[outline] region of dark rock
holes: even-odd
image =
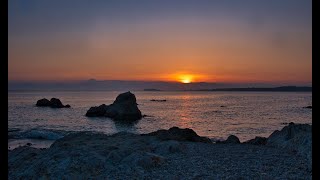
[[[159,143],[156,144],[153,148],[153,150],[155,153],[164,155],[166,154],[177,153],[185,151],[187,147],[180,142],[172,140],[168,140],[170,141],[163,141]]]
[[[55,98],[51,98],[50,103],[51,101],[51,105],[50,106],[54,108],[63,108],[64,106],[59,99]]]
[[[227,107],[222,105],[221,105],[220,107]]]
[[[312,170],[312,126],[308,124],[296,124],[292,122],[279,131],[277,130],[275,131],[268,137],[266,145],[269,146],[276,147],[289,150],[289,151],[294,152],[303,156],[308,160],[308,168]]]
[[[51,106],[51,103],[48,99],[44,98],[39,100],[38,100],[36,104],[36,106]]]
[[[196,134],[193,130],[188,128],[182,129],[181,129],[177,127],[173,127],[168,130],[159,130],[148,134],[144,134],[144,135],[151,136],[155,136],[159,139],[164,140],[169,140],[184,141],[201,142],[208,143],[212,143],[212,142],[209,138],[205,137],[202,137]]]
[[[230,143],[235,144],[239,144],[240,142],[239,138],[234,135],[230,135],[227,139],[228,140],[222,141],[217,141],[216,143],[226,144]]]
[[[28,146],[29,146],[33,145],[30,143],[25,144]]]
[[[307,107],[303,107],[306,108],[312,109],[312,106],[305,106]]]
[[[161,102],[165,102],[167,100],[163,99],[165,100],[160,100],[152,99],[149,101]]]
[[[249,140],[243,143],[249,144],[258,145],[265,145],[267,142],[267,138],[263,137],[256,137],[253,139]]]
[[[44,98],[45,99],[41,99],[37,101],[36,106],[45,107],[60,108],[69,108],[72,106],[68,105],[64,106],[60,100],[56,98],[51,98],[50,102],[48,99]]]
[[[91,117],[95,117],[104,116],[106,112],[106,110],[108,106],[104,104],[103,104],[99,106],[92,107],[87,111],[86,116]]]
[[[142,118],[142,115],[140,110],[138,109],[135,95],[130,92],[119,94],[116,99],[112,104],[108,106],[104,105],[104,104],[98,107],[92,107],[87,111],[86,116],[93,117],[99,116],[103,116],[111,118],[115,120],[124,121],[134,121]]]
[[[143,169],[148,169],[159,166],[165,162],[166,160],[164,157],[153,153],[145,152],[134,152],[122,160],[121,163],[126,165],[133,166],[139,166],[145,168]]]

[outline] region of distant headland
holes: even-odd
[[[65,91],[63,90],[78,91],[145,91],[268,91],[307,92],[312,92],[312,83],[296,84],[283,84],[253,83],[236,83],[214,82],[195,82],[186,84],[178,82],[152,81],[135,81],[113,80],[101,80],[89,79],[89,80],[57,82],[44,81],[40,82],[34,82],[8,81],[8,91],[19,91],[28,90],[35,91],[58,90]]]

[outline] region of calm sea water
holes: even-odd
[[[35,139],[40,134],[45,134],[52,138],[59,130],[64,132],[73,131],[96,131],[110,134],[122,131],[127,131],[137,133],[146,133],[161,129],[167,129],[171,127],[176,126],[183,128],[191,128],[196,131],[199,135],[219,139],[225,139],[228,135],[233,134],[239,137],[241,142],[258,136],[268,137],[274,130],[280,130],[285,124],[290,122],[301,123],[312,123],[312,109],[302,108],[312,104],[312,93],[290,92],[161,92],[131,91],[136,95],[138,106],[142,113],[149,116],[140,120],[133,124],[128,124],[118,123],[108,118],[92,118],[85,116],[86,111],[92,106],[104,104],[110,104],[115,100],[116,96],[123,92],[115,91],[62,91],[56,92],[48,91],[44,92],[32,91],[27,91],[23,92],[8,92],[8,131],[21,132],[30,132],[28,137],[21,136],[20,138],[32,138],[32,133]],[[67,108],[57,109],[37,107],[35,105],[38,99],[45,98],[49,99],[53,97],[59,98],[63,104],[70,104],[72,108]],[[166,99],[166,102],[157,102],[149,101],[152,99]]]

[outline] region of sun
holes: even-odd
[[[184,83],[191,83],[191,80],[189,79],[181,79],[181,82]]]
[[[187,83],[185,84],[190,83],[193,81],[193,76],[189,74],[185,74],[177,76],[180,78],[178,78],[181,83]]]

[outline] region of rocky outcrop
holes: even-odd
[[[245,144],[260,145],[265,145],[267,142],[267,138],[263,137],[255,137],[255,138],[244,142]]]
[[[239,144],[240,142],[239,138],[238,137],[234,135],[230,135],[227,139],[228,140],[222,141],[218,141],[215,143],[227,144],[231,143],[232,144]]]
[[[286,126],[279,131],[277,130],[275,131],[268,137],[266,145],[269,146],[286,149],[295,153],[299,154],[303,156],[309,161],[308,166],[311,170],[312,160],[312,126],[308,124],[295,124],[292,122],[287,126]]]
[[[86,116],[91,117],[100,117],[102,116],[111,118],[115,120],[124,121],[134,121],[142,118],[142,115],[140,110],[138,109],[135,95],[133,94],[129,91],[130,92],[123,93],[117,96],[116,100],[112,103],[113,104],[107,105],[103,104],[97,107],[92,107],[87,111]]]
[[[8,172],[9,180],[20,179],[132,179],[133,175],[136,179],[241,179],[311,179],[312,173],[307,169],[306,165],[307,161],[302,157],[281,148],[236,144],[232,143],[219,145],[206,143],[197,143],[189,142],[199,138],[193,130],[189,129],[172,128],[162,131],[141,135],[124,132],[117,133],[113,135],[106,135],[101,133],[85,132],[81,132],[71,133],[57,140],[47,149],[37,149],[27,146],[20,147],[13,150],[8,150]],[[292,134],[288,136],[292,139],[297,137],[295,126]],[[170,141],[162,140],[163,136]],[[298,127],[297,129],[305,129]]]
[[[39,100],[38,100],[36,104],[36,106],[43,107],[61,108],[70,108],[71,106],[69,104],[65,105],[63,105],[61,101],[59,99],[55,98],[51,98],[50,102],[48,99],[44,98]]]
[[[51,106],[51,103],[48,99],[44,98],[39,100],[38,100],[36,104],[36,106]]]
[[[108,106],[104,104],[103,104],[99,106],[92,107],[87,111],[86,116],[91,117],[104,116],[106,112]]]
[[[143,134],[149,136],[154,136],[161,140],[167,140],[184,141],[201,142],[208,143],[212,143],[212,142],[209,138],[205,137],[202,137],[198,135],[191,129],[187,128],[183,129],[177,127],[173,127],[168,130],[158,130],[158,131],[147,134]]]

